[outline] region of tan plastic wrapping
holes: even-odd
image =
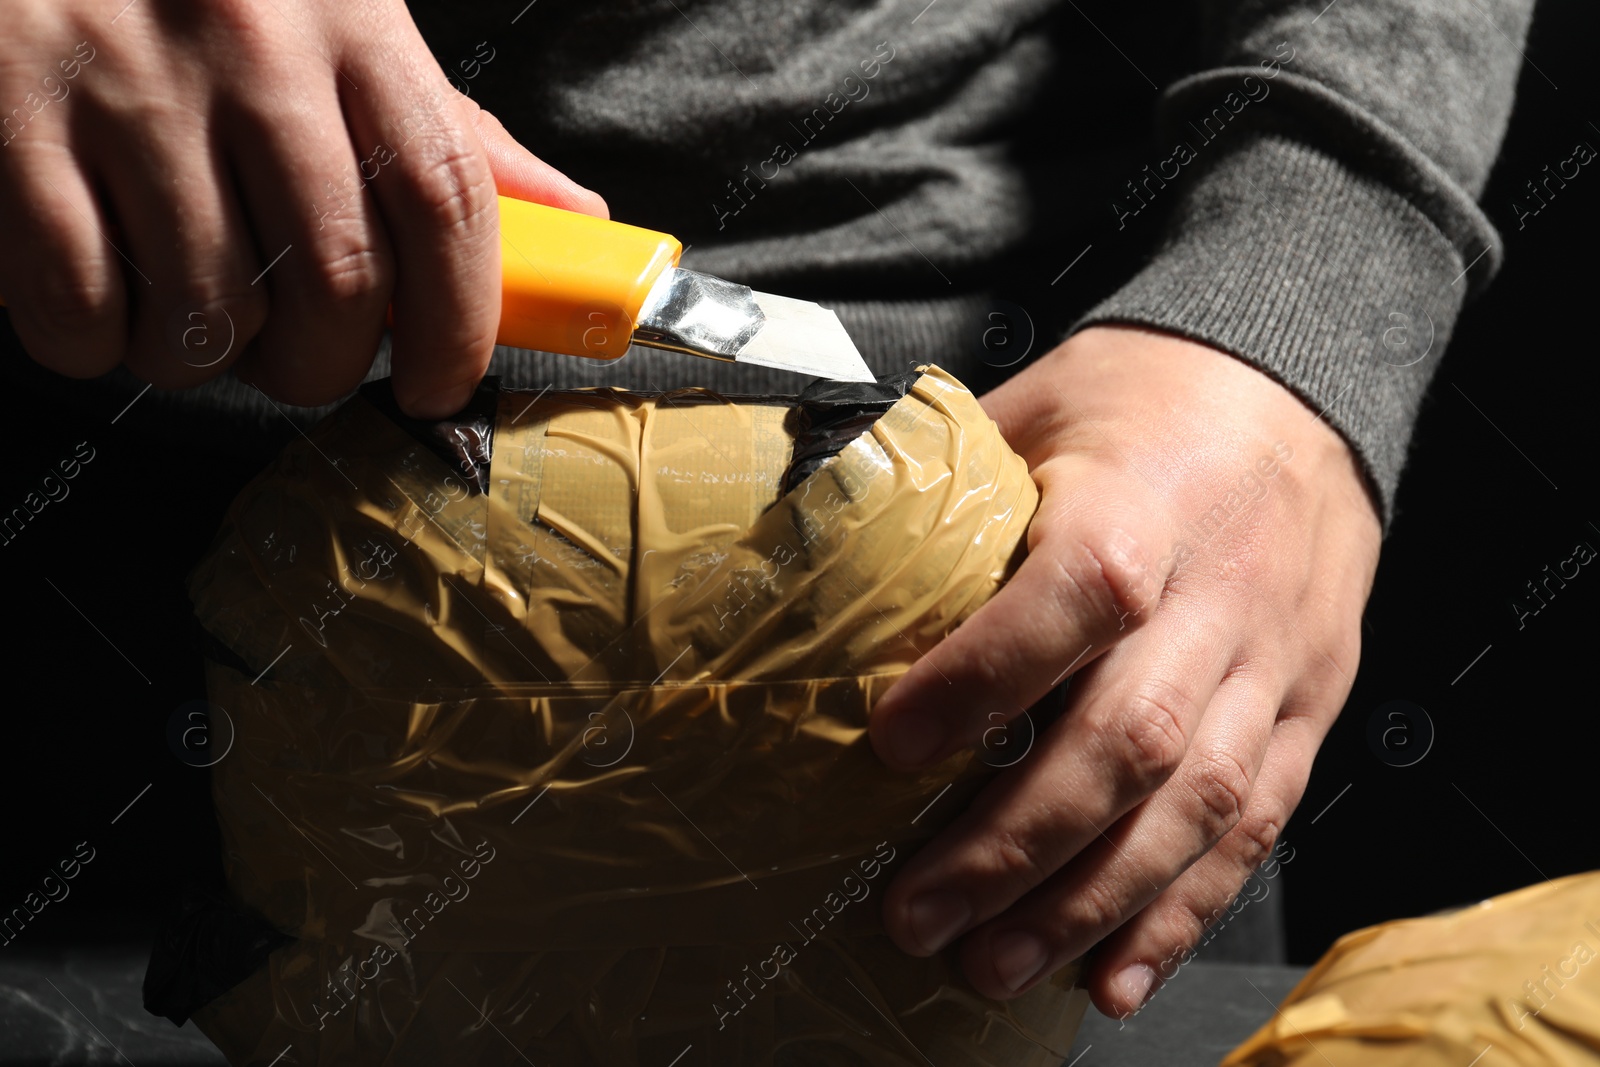
[[[1449,914],[1387,923],[1343,936],[1284,1001],[1274,1018],[1224,1060],[1222,1067],[1311,1067],[1328,1063],[1389,1067],[1590,1067],[1600,1064],[1600,873],[1590,873],[1534,885]]]
[[[500,394],[488,495],[469,493],[463,479],[362,399],[347,404],[244,491],[190,588],[202,623],[252,669],[208,668],[212,699],[232,717],[238,738],[213,778],[232,892],[298,941],[194,1018],[233,1063],[639,1065],[854,1064],[1055,1065],[1065,1056],[1086,1002],[1070,969],[1006,1005],[981,998],[962,981],[951,957],[908,958],[880,932],[881,895],[899,861],[956,815],[992,770],[965,752],[922,774],[891,773],[872,753],[864,729],[870,705],[923,652],[991,596],[1013,568],[1038,496],[1027,471],[966,388],[930,367],[905,397],[830,463],[778,500],[792,445],[787,405],[687,392],[654,399],[613,391]]]

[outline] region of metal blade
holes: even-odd
[[[753,291],[742,285],[682,268],[668,268],[655,283],[638,313],[633,340],[640,345],[842,381],[873,382],[877,381],[834,313],[814,303]]]
[[[815,303],[754,291],[752,295],[766,318],[759,331],[734,357],[737,363],[795,372],[840,381],[873,382],[877,380],[856,348],[835,312]]]

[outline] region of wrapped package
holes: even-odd
[[[447,425],[409,424],[380,390],[352,399],[242,492],[190,586],[198,617],[216,650],[207,688],[236,730],[232,750],[212,768],[230,897],[284,936],[249,976],[192,1013],[233,1064],[839,1065],[849,1064],[1056,1065],[1065,1056],[1086,1003],[1071,966],[1015,1001],[991,1002],[965,985],[953,956],[907,957],[881,932],[880,897],[899,862],[959,812],[994,769],[965,752],[919,774],[892,772],[874,756],[864,730],[872,704],[923,653],[991,597],[1015,567],[1038,496],[1028,472],[964,386],[930,366],[876,399],[813,393],[802,403],[686,391],[652,397],[605,389],[564,393],[481,390],[473,408]]]
[[[1343,936],[1287,997],[1273,1019],[1226,1057],[1221,1067],[1308,1067],[1329,1063],[1387,1067],[1595,1067],[1600,1064],[1600,889],[1600,871],[1541,883],[1441,915],[1384,923]]]

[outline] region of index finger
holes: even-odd
[[[490,362],[499,325],[501,290],[497,193],[488,157],[464,107],[420,44],[401,56],[383,55],[384,63],[353,61],[348,73],[360,90],[344,88],[351,129],[359,145],[381,146],[365,166],[374,172],[369,182],[394,250],[392,375],[396,400],[409,415],[427,418],[449,416],[466,403]]]
[[[1156,560],[1148,546],[1158,542],[1150,514],[1115,498],[1096,507],[1093,493],[1047,494],[1029,532],[1029,554],[1007,586],[913,666],[873,709],[868,729],[876,753],[893,767],[910,770],[926,767],[977,741],[984,731],[1013,718],[1146,619],[1170,571],[1171,558]]]

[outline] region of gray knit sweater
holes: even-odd
[[[608,197],[615,218],[677,233],[690,246],[684,264],[763,288],[836,305],[869,362],[882,372],[931,359],[983,390],[1087,323],[1127,322],[1174,331],[1231,352],[1287,385],[1354,444],[1388,515],[1417,407],[1464,300],[1492,277],[1500,260],[1496,233],[1476,205],[1507,122],[1533,0],[932,0],[506,0],[494,4],[413,0],[413,12],[445,70],[535,151]],[[735,392],[796,391],[795,378],[638,350],[617,365],[503,350],[492,369],[518,385],[619,383],[647,389],[701,383]],[[163,403],[266,427],[282,418],[229,378],[201,390],[140,403],[141,419],[171,419]]]

